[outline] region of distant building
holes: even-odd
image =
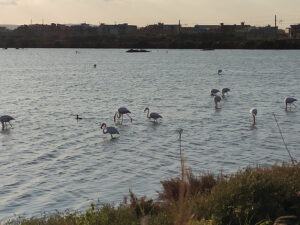
[[[233,33],[239,31],[246,31],[252,26],[248,25],[245,25],[244,21],[243,23],[242,21],[240,25],[233,24],[235,25],[226,25],[223,23],[220,24],[219,29],[220,32],[229,33]]]
[[[219,25],[195,25],[194,28],[194,33],[204,33],[208,32],[217,31],[219,29]]]
[[[290,25],[289,34],[290,37],[293,38],[297,39],[300,38],[300,24],[296,24],[298,25]]]
[[[181,33],[194,33],[194,27],[181,27],[180,30]]]
[[[136,32],[137,30],[137,26],[135,25],[129,25],[126,23],[123,24],[109,25],[102,23],[101,23],[98,28],[98,34],[102,35],[105,34],[117,35],[132,34]]]
[[[97,26],[92,26],[88,24],[84,23],[77,25],[72,25],[70,26],[70,30],[72,34],[78,34],[82,35],[83,34],[87,34],[96,33],[97,28],[95,27]]]
[[[0,27],[0,33],[4,33],[9,32],[9,31],[10,30],[5,27]]]
[[[140,29],[140,32],[146,33],[159,34],[177,34],[179,33],[181,29],[181,25],[180,24],[170,25],[162,23],[158,23],[158,24],[149,25],[145,27]]]
[[[247,35],[248,39],[258,39],[256,38],[263,39],[269,39],[276,38],[278,33],[278,27],[273,27],[269,25],[268,26],[262,27],[251,27],[248,32]]]

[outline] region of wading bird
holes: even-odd
[[[218,108],[218,104],[221,100],[221,97],[217,95],[214,97],[215,107],[217,110]]]
[[[218,89],[211,89],[211,96],[215,96],[219,91]]]
[[[226,93],[227,95],[230,90],[229,88],[223,88],[221,92],[222,92],[222,97],[226,96],[225,95]]]
[[[290,97],[286,97],[284,100],[285,106],[285,110],[287,110],[287,104],[290,104],[290,109],[292,104],[296,107],[293,103],[295,101],[297,101],[297,99]]]
[[[80,115],[76,115],[76,120],[81,120],[83,118],[79,117],[79,116]]]
[[[222,71],[220,68],[218,71],[218,75],[221,75]]]
[[[115,112],[114,118],[114,122],[116,122],[116,118],[120,119],[121,118],[122,118],[121,123],[122,125],[123,119],[123,115],[126,114],[130,119],[132,123],[132,119],[133,120],[128,114],[132,113],[127,109],[128,108],[122,107],[121,108],[120,107],[116,113]]]
[[[150,113],[150,116],[149,113],[149,109],[147,106],[144,110],[144,112],[147,112],[147,118],[150,119],[152,118],[152,120],[153,118],[156,123],[158,121],[156,120],[163,117],[159,114],[154,112]]]
[[[94,68],[98,67],[97,66],[97,64],[94,64]]]
[[[256,118],[257,113],[257,109],[255,108],[251,108],[249,112],[250,112],[250,113],[253,117],[253,125],[257,124],[256,123],[255,116]]]
[[[8,115],[5,115],[0,117],[0,121],[2,125],[2,129],[5,129],[3,128],[7,127],[7,123],[9,123],[12,128],[12,125],[10,123],[11,120],[16,120],[14,118]]]
[[[115,138],[113,136],[113,134],[120,134],[118,130],[114,127],[106,127],[108,126],[104,123],[103,122],[100,128],[103,129],[103,133],[105,134],[109,133],[111,136],[111,138]]]

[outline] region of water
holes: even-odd
[[[93,50],[83,49],[76,55],[74,49],[9,49],[0,51],[0,115],[8,114],[16,118],[11,129],[0,132],[0,218],[6,219],[15,215],[37,216],[42,212],[62,211],[68,208],[74,210],[84,210],[92,200],[118,204],[131,188],[138,196],[156,197],[156,192],[162,188],[159,181],[179,175],[180,167],[178,144],[178,130],[183,127],[183,148],[187,166],[197,173],[209,171],[218,174],[221,170],[225,173],[232,173],[247,166],[268,165],[290,160],[279,135],[272,113],[278,114],[279,122],[289,148],[293,156],[299,160],[300,106],[290,112],[285,112],[283,100],[286,95],[299,98],[300,76],[300,51],[275,51],[219,50],[211,51],[189,50],[154,50],[150,53],[140,54],[127,54],[124,49],[106,50]],[[119,138],[112,140],[101,132],[99,123],[105,122],[109,125],[114,125],[112,119],[117,107],[126,106],[132,111],[133,123],[126,119],[122,125],[116,125],[121,134]],[[215,110],[213,100],[210,94],[210,89],[228,87],[232,90],[226,99],[221,100],[221,110]],[[143,111],[145,107],[162,114],[163,119],[158,125],[148,121]],[[252,107],[258,107],[257,126],[251,127],[252,118],[248,111]],[[85,118],[77,123],[75,119],[76,113]],[[218,68],[223,70],[223,76],[217,75]]]

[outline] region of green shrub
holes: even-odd
[[[218,224],[255,224],[266,219],[274,221],[277,217],[285,215],[300,215],[300,166],[283,165],[281,166],[274,166],[270,168],[249,168],[225,179],[221,177],[218,180],[216,185],[212,188],[211,192],[204,195],[198,195],[195,199],[193,205],[198,219],[206,218],[212,218]]]
[[[205,174],[201,176],[197,177],[190,172],[185,173],[185,178],[183,183],[180,178],[170,179],[162,182],[162,190],[157,201],[145,197],[137,198],[130,190],[130,204],[125,199],[124,203],[116,207],[108,204],[99,206],[92,204],[84,213],[74,212],[57,213],[50,216],[44,216],[40,218],[36,218],[24,219],[20,218],[8,221],[6,225],[141,225],[171,225],[175,224],[186,225],[204,225],[227,224],[235,225],[246,224],[258,224],[263,225],[272,224],[277,217],[289,215],[300,216],[300,164],[295,166],[284,164],[280,166],[276,165],[269,168],[258,167],[246,169],[230,176],[225,176],[221,174],[216,178],[210,174]]]

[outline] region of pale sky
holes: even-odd
[[[270,24],[274,26],[274,15],[277,14],[278,21],[281,28],[285,28],[292,24],[300,23],[300,0],[0,0],[0,24],[30,24],[31,20],[34,24],[44,22],[45,24],[56,23],[67,24],[84,22],[96,25],[100,23],[112,24],[119,23],[126,23],[141,26],[162,22],[166,24],[177,24],[180,19],[183,26],[193,26],[196,24],[218,24],[222,22],[226,24],[238,24],[243,21],[247,24],[261,26]]]

